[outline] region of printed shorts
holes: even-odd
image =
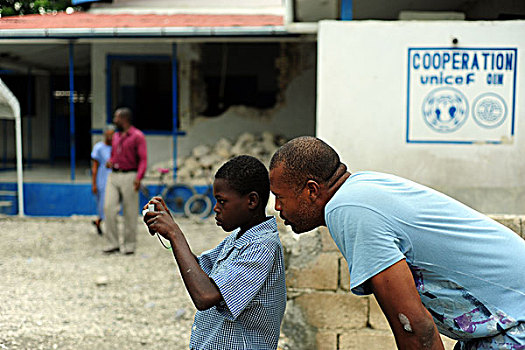
[[[454,350],[525,350],[525,323],[519,323],[517,326],[513,327],[502,333],[493,337],[475,339],[467,341],[460,341],[455,345]]]

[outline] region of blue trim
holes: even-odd
[[[407,97],[406,116],[406,143],[410,143],[409,136],[409,127],[410,125],[409,120],[410,100],[410,59],[411,55],[410,54],[411,48],[408,49],[408,53],[407,64],[408,62],[407,68],[408,72],[407,79],[407,91],[406,93]]]
[[[96,215],[96,201],[91,191],[91,185],[89,182],[81,183],[32,183],[24,183],[24,203],[25,215],[29,216],[52,217],[65,217],[73,215]],[[212,205],[216,205],[212,193],[211,185],[198,186],[193,186],[196,192],[202,194],[206,194],[212,201]],[[16,183],[12,182],[0,182],[0,190],[16,191]],[[15,215],[18,213],[18,205],[16,200],[13,200],[13,206],[7,209],[3,210],[2,214]],[[156,193],[160,190],[158,184],[147,185],[148,190],[152,193]],[[139,209],[150,200],[139,193]],[[0,200],[12,200],[13,196],[0,196]]]
[[[0,207],[0,213],[6,215],[18,215],[18,201],[17,194],[18,188],[17,183],[0,183],[0,190],[5,191],[12,191],[16,195],[6,194],[0,194],[0,200],[7,201],[11,202],[11,206],[7,207]]]
[[[25,214],[31,216],[45,216],[58,217],[76,215],[96,215],[96,202],[91,190],[91,183],[85,183],[79,184],[71,183],[24,183],[24,202]]]
[[[76,5],[80,4],[85,3],[97,2],[101,0],[72,0],[72,5]]]
[[[174,42],[172,45],[172,55],[171,59],[172,71],[172,120],[173,154],[173,179],[176,180],[177,174],[177,150],[178,120],[178,81],[177,58],[177,47]]]
[[[515,111],[516,91],[516,85],[517,65],[517,55],[518,53],[516,48],[514,48],[515,55],[514,68],[514,81],[513,94],[512,107],[513,109],[511,125],[511,136],[514,136],[515,122]]]
[[[470,47],[466,48],[460,47],[412,47],[408,49],[411,50],[458,50],[463,51],[468,50],[466,51],[481,50],[517,50],[516,48],[508,47],[499,47],[495,48],[487,47]]]
[[[503,143],[500,141],[493,141],[489,140],[485,141],[449,141],[427,140],[409,140],[409,131],[410,95],[410,65],[411,51],[416,50],[447,50],[470,51],[488,50],[501,51],[514,51],[515,55],[514,68],[514,77],[512,105],[511,136],[514,136],[515,120],[516,81],[517,69],[517,48],[505,47],[492,48],[488,47],[472,47],[468,48],[446,47],[412,47],[408,48],[407,77],[407,116],[406,139],[406,143],[417,144],[473,144],[481,143],[498,145]]]
[[[417,144],[471,144],[475,143],[471,141],[448,141],[432,140],[426,141],[414,140],[410,140],[406,142],[408,143]]]
[[[76,143],[75,136],[75,117],[74,94],[75,87],[74,84],[74,45],[71,41],[69,44],[69,80],[70,94],[69,98],[70,116],[70,158],[71,176],[71,180],[75,180],[76,153],[76,149],[75,147]]]
[[[477,144],[482,143],[489,144],[493,144],[497,145],[503,143],[500,141],[481,141],[483,142],[477,141],[449,141],[431,140],[427,140],[423,141],[419,140],[411,140],[406,143],[419,144]]]
[[[112,109],[111,105],[112,101],[111,93],[111,80],[112,72],[111,67],[112,61],[112,57],[111,55],[107,55],[106,60],[106,70],[105,68],[106,76],[106,124],[112,124]]]
[[[351,0],[341,0],[341,20],[353,20],[353,1]]]

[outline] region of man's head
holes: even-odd
[[[131,109],[130,109],[126,107],[122,107],[117,109],[116,109],[114,113],[113,123],[114,123],[117,130],[118,131],[126,131],[132,124],[133,115]]]
[[[265,166],[257,159],[253,157],[245,155],[241,155],[233,158],[220,167],[215,176],[213,191],[217,203],[214,208],[216,215],[217,224],[228,232],[240,227],[242,229],[251,221],[254,216],[260,216],[264,215],[266,205],[268,201],[270,188],[268,172]]]
[[[270,168],[270,175],[271,191],[276,196],[275,207],[287,225],[291,225],[293,232],[300,233],[308,231],[325,224],[324,215],[324,208],[331,196],[329,189],[334,175],[340,168],[341,163],[338,155],[333,148],[318,138],[312,137],[299,137],[288,142],[278,149],[271,159]]]
[[[107,145],[111,145],[112,143],[112,139],[114,132],[115,129],[113,125],[108,125],[104,130],[104,143]]]

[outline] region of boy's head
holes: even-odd
[[[217,203],[214,208],[216,215],[217,224],[228,232],[238,227],[245,228],[253,218],[255,216],[265,215],[265,208],[268,201],[270,189],[269,184],[269,176],[266,167],[257,159],[251,156],[246,155],[242,155],[233,158],[220,167],[215,176],[213,190]]]

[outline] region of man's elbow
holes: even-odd
[[[417,333],[418,339],[422,349],[431,349],[440,348],[435,346],[437,344],[441,344],[440,338],[434,323],[431,319],[425,319],[422,323],[420,328]]]
[[[408,342],[411,346],[401,346],[398,342],[399,349],[443,349],[439,334],[432,319],[430,318],[425,318],[418,320],[413,320],[409,323],[408,318],[404,322],[400,314],[400,320],[403,327],[402,331],[404,335],[402,338]]]

